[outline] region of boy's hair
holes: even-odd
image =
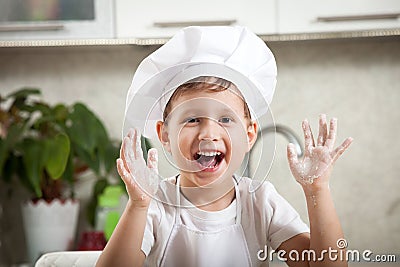
[[[219,92],[227,90],[230,90],[237,95],[243,100],[244,106],[244,115],[246,119],[251,120],[250,111],[247,104],[244,99],[244,98],[239,90],[233,83],[222,78],[215,77],[209,76],[202,76],[192,79],[181,85],[176,89],[168,101],[163,113],[163,121],[165,122],[172,108],[172,102],[181,96],[193,90],[200,90],[210,92]]]

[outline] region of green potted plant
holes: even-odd
[[[16,180],[30,192],[31,200],[24,203],[22,208],[27,238],[29,257],[31,261],[35,260],[40,254],[49,250],[66,250],[75,235],[79,204],[74,195],[74,185],[81,173],[89,169],[98,177],[96,194],[101,193],[102,184],[107,184],[109,174],[115,171],[115,162],[119,152],[119,144],[112,141],[100,119],[83,103],[75,103],[71,105],[59,104],[51,105],[40,99],[40,89],[24,88],[5,96],[0,96],[0,175],[4,182],[10,182]],[[57,230],[53,233],[49,232],[56,226],[49,226],[50,222],[63,228],[71,224],[76,227],[65,231]],[[39,210],[42,210],[55,207],[56,211],[43,211],[51,217],[41,220],[44,215],[38,215]],[[62,208],[66,208],[67,217],[56,218]],[[67,241],[56,241],[56,235],[61,235]],[[46,245],[43,237],[54,242]],[[32,221],[28,220],[29,215],[33,215]],[[43,239],[39,241],[33,241],[38,237]],[[43,235],[39,230],[46,230]]]

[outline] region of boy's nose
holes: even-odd
[[[216,141],[220,139],[221,135],[221,125],[218,124],[218,122],[212,119],[206,118],[208,119],[203,119],[200,125],[199,135],[198,136],[199,140],[211,140]]]

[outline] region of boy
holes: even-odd
[[[233,175],[257,139],[257,119],[267,112],[275,86],[276,66],[272,53],[260,39],[243,27],[189,27],[182,30],[167,43],[143,61],[135,74],[128,96],[124,128],[126,135],[123,141],[120,158],[117,162],[118,171],[126,185],[129,196],[129,202],[112,236],[98,261],[97,266],[251,266],[268,265],[268,261],[260,260],[260,250],[267,245],[276,250],[280,250],[289,266],[347,266],[346,262],[323,257],[317,260],[288,257],[311,249],[319,256],[330,248],[337,249],[336,242],[344,236],[332,201],[328,183],[333,164],[353,140],[349,138],[335,150],[336,120],[332,119],[328,128],[325,115],[321,115],[319,135],[315,144],[308,121],[302,124],[305,137],[305,157],[299,162],[292,145],[288,146],[289,165],[294,176],[302,187],[306,197],[310,223],[310,231],[290,205],[278,194],[269,182],[264,182],[253,192],[249,191],[250,179]],[[171,154],[179,171],[177,176],[159,181],[157,177],[157,153],[155,149],[149,150],[147,166],[144,161],[140,146],[140,132],[127,129],[133,126],[142,129],[145,136],[157,136],[166,151]]]

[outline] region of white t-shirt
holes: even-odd
[[[300,233],[309,232],[309,228],[300,218],[298,214],[286,200],[278,194],[273,185],[269,182],[263,182],[255,192],[250,193],[248,189],[252,180],[248,178],[244,177],[239,179],[238,184],[242,211],[241,222],[247,243],[253,266],[257,266],[261,265],[268,266],[268,259],[264,262],[260,261],[257,256],[258,252],[268,246],[275,250],[279,247],[281,243]],[[160,186],[160,190],[156,193],[159,200],[152,200],[148,212],[147,221],[142,244],[142,251],[146,254],[145,266],[159,266],[175,221],[176,206],[164,203],[175,203],[176,195],[176,191],[174,182],[175,178],[164,179]],[[235,199],[228,207],[220,211],[210,212],[199,209],[195,207],[185,208],[181,208],[181,219],[183,224],[194,230],[209,231],[214,231],[223,226],[235,224],[236,212],[236,207],[237,203]],[[180,195],[182,204],[190,204],[187,199]]]

